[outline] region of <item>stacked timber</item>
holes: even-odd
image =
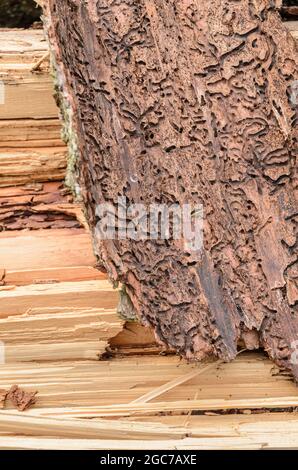
[[[28,391],[38,390],[36,406],[23,413],[14,410],[10,403],[0,413],[0,449],[148,449],[247,449],[298,448],[297,389],[286,373],[281,373],[262,353],[243,353],[231,364],[214,363],[206,365],[191,365],[157,346],[153,333],[134,323],[124,323],[117,314],[117,293],[108,282],[106,275],[97,269],[89,234],[80,205],[75,203],[63,184],[66,165],[66,150],[60,139],[60,128],[46,61],[36,73],[31,68],[47,53],[42,31],[0,32],[0,68],[7,101],[0,105],[0,370],[0,389],[7,389],[15,382]],[[23,87],[26,97],[22,98],[18,91]],[[98,357],[107,359],[99,362]]]
[[[51,77],[49,73],[49,63],[45,59],[36,69],[35,65],[47,54],[47,45],[42,30],[0,30],[0,182],[0,187],[37,181],[54,181],[63,179],[66,166],[66,149],[61,139],[61,126],[59,122],[57,107],[53,95],[53,86]]]
[[[106,275],[96,269],[89,233],[84,226],[80,207],[71,204],[61,190],[62,182],[45,182],[0,189],[0,275],[1,279],[0,294],[0,340],[5,346],[5,362],[77,359],[97,359],[104,352],[109,338],[117,334],[122,328],[122,322],[116,313],[117,293],[106,279]]]
[[[52,361],[47,363],[9,364],[0,367],[0,388],[6,388],[16,379],[27,390],[37,387],[39,392],[36,406],[23,413],[15,411],[10,407],[0,411],[0,449],[165,449],[297,449],[298,437],[298,422],[296,409],[298,405],[297,389],[294,383],[279,375],[272,373],[272,363],[261,354],[252,353],[240,355],[232,364],[213,364],[206,370],[206,366],[193,366],[173,356],[163,357],[133,357],[101,362],[89,361]]]

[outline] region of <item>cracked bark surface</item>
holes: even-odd
[[[71,108],[80,156],[75,166],[96,250],[112,280],[123,282],[141,322],[153,326],[158,339],[190,359],[201,360],[212,354],[227,361],[234,359],[240,340],[250,349],[262,346],[276,363],[290,370],[297,381],[298,367],[292,360],[298,329],[297,309],[298,295],[297,224],[297,106],[292,102],[291,87],[298,78],[296,45],[283,25],[276,8],[280,2],[265,0],[203,0],[199,1],[127,0],[48,0],[45,12],[46,24],[61,86]],[[198,252],[188,252],[183,241],[165,241],[99,240],[95,229],[97,221],[96,205],[105,202],[117,203],[118,195],[125,195],[129,203],[201,203],[204,207],[204,248]]]

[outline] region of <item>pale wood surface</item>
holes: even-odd
[[[0,148],[10,149],[19,148],[25,149],[26,148],[37,148],[41,147],[46,148],[53,147],[62,147],[63,145],[61,138],[61,124],[59,118],[55,118],[51,119],[32,119],[10,120],[8,119],[1,122],[0,129]]]
[[[68,435],[73,434],[73,438],[54,438],[34,436],[27,436],[13,437],[5,434],[0,440],[0,448],[5,449],[100,449],[180,449],[246,449],[250,450],[257,449],[297,449],[298,436],[297,417],[295,413],[264,413],[258,416],[254,415],[248,416],[243,415],[221,416],[191,416],[187,421],[185,417],[163,417],[163,429],[158,427],[160,419],[156,420],[152,418],[143,420],[144,429],[139,432],[136,426],[127,431],[125,439],[107,439],[107,435],[101,439],[97,434],[96,439],[79,439],[75,431],[68,428]],[[188,437],[177,437],[182,425],[187,432]],[[145,441],[145,434],[146,430],[153,433]],[[114,436],[120,431],[115,424]],[[9,426],[9,420],[5,426]]]
[[[57,448],[134,449],[137,444],[143,449],[158,448],[168,449],[179,448],[199,449],[208,448],[220,449],[235,448],[296,448],[298,444],[298,422],[296,413],[267,413],[264,408],[292,407],[298,404],[297,387],[282,375],[272,376],[272,363],[261,355],[244,353],[233,364],[226,364],[210,369],[156,398],[152,402],[139,405],[138,412],[132,401],[167,382],[176,380],[193,371],[196,366],[190,365],[175,357],[163,357],[133,358],[101,362],[85,361],[60,361],[48,363],[8,364],[0,367],[0,387],[4,388],[16,381],[26,389],[39,388],[39,398],[35,407],[22,414],[9,409],[0,413],[0,427],[1,431],[0,448],[56,448],[58,435],[61,439]],[[242,409],[245,414],[252,408],[260,408],[261,414],[222,415],[218,412],[211,416],[207,410],[236,409]],[[122,410],[117,419],[106,421],[111,409],[117,413]],[[202,415],[189,415],[184,412],[194,410],[201,410]],[[160,412],[170,411],[174,416],[158,416]],[[84,443],[79,444],[78,439],[87,439]],[[12,436],[18,429],[18,436]],[[130,417],[126,416],[128,409]]]
[[[5,93],[5,103],[0,105],[0,119],[33,119],[56,118],[58,113],[56,105],[53,96],[53,86],[51,78],[46,73],[43,78],[39,76],[31,76],[30,72],[26,72],[20,77],[14,77],[10,74],[0,74],[0,80],[4,81]]]
[[[42,30],[0,30],[0,49],[1,53],[0,64],[0,79],[4,84],[4,89],[5,97],[4,104],[0,104],[0,119],[26,119],[31,118],[35,119],[52,118],[57,118],[58,112],[53,96],[53,85],[52,80],[49,74],[49,64],[44,64],[41,70],[37,73],[31,72],[31,68],[36,61],[42,57],[47,50],[47,43]]]
[[[29,414],[43,416],[78,417],[99,417],[116,413],[120,416],[132,415],[136,409],[139,416],[153,415],[158,413],[165,404],[166,409],[174,411],[179,415],[183,411],[195,409],[202,411],[239,408],[244,409],[282,407],[296,407],[298,403],[298,391],[294,383],[280,375],[272,375],[272,363],[262,355],[255,353],[250,353],[237,358],[235,362],[218,366],[209,370],[144,404],[133,404],[132,402],[147,393],[171,381],[176,380],[197,369],[204,368],[204,365],[191,365],[174,356],[161,357],[157,356],[126,358],[95,362],[82,360],[65,362],[53,361],[46,364],[37,362],[6,364],[0,366],[0,388],[4,388],[15,382],[28,389],[35,386],[39,389],[39,398],[35,407],[28,411]]]
[[[58,110],[53,95],[53,83],[49,71],[49,62],[45,61],[37,72],[31,72],[32,66],[47,52],[47,43],[42,30],[10,30],[0,29],[0,77],[1,85],[0,120],[0,187],[33,182],[61,180],[64,178],[66,169],[66,148],[61,139],[61,127],[58,120]]]
[[[118,295],[109,282],[105,280],[89,280],[91,281],[68,282],[64,282],[45,284],[44,283],[17,287],[7,285],[0,288],[0,297],[1,307],[0,318],[4,318],[11,315],[23,315],[31,309],[56,308],[59,307],[72,309],[72,307],[85,308],[95,308],[99,306],[103,308],[112,308],[117,303]]]
[[[38,279],[52,281],[67,280],[60,274],[57,278],[52,270],[58,273],[68,269],[84,268],[85,267],[92,271],[92,279],[96,279],[100,274],[97,270],[93,269],[95,262],[89,234],[83,229],[51,229],[39,231],[13,231],[0,233],[0,264],[1,268],[6,270],[6,275],[8,276],[7,283],[21,285],[25,283],[33,284],[38,283]],[[45,273],[40,278],[39,273],[47,272],[47,276]],[[22,275],[27,277],[22,279]]]
[[[116,313],[117,295],[103,273],[96,270],[90,237],[86,228],[0,232],[0,339],[5,345],[6,364],[0,364],[0,388],[8,388],[15,383],[29,390],[38,390],[38,402],[33,408],[23,413],[8,408],[0,411],[0,449],[247,449],[298,448],[298,422],[295,410],[298,405],[298,389],[286,375],[281,374],[263,354],[243,353],[232,364],[191,365],[173,355],[157,355],[163,350],[156,345],[151,332],[134,324],[124,326]],[[47,64],[43,64],[42,73],[32,74],[29,69],[47,50],[41,31],[0,31],[0,81],[5,74],[9,99],[4,107],[0,106],[0,170],[3,184],[20,184],[51,179],[61,161],[58,157],[61,147],[56,107],[52,98],[52,85],[49,79]],[[26,204],[29,197],[24,186],[0,188],[0,200],[6,199],[14,207]],[[106,350],[110,337],[110,350],[115,358],[98,361],[99,356]],[[38,156],[51,147],[43,167]],[[65,166],[54,178],[63,179]],[[297,23],[289,26],[297,36]],[[22,95],[25,89],[29,96],[22,102]],[[235,409],[238,414],[223,415]],[[73,212],[81,217],[76,206]]]
[[[51,147],[47,148],[25,149],[18,149],[7,151],[0,151],[0,187],[10,186],[18,184],[27,184],[31,182],[54,181],[63,179],[66,170],[67,158],[67,153],[64,147]]]

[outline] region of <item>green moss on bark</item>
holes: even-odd
[[[124,320],[129,322],[133,322],[137,321],[137,315],[133,305],[127,293],[125,285],[122,285],[121,289],[119,291],[120,298],[117,310],[118,315]]]

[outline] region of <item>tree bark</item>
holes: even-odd
[[[93,235],[95,248],[113,281],[122,281],[141,322],[153,326],[159,339],[189,359],[201,360],[212,354],[229,362],[236,356],[238,343],[243,342],[248,349],[264,347],[272,359],[289,370],[298,380],[298,368],[295,357],[298,328],[297,311],[298,292],[297,229],[297,107],[295,103],[295,82],[298,78],[296,45],[283,25],[276,8],[279,3],[271,0],[203,0],[199,1],[129,0],[48,0],[45,12],[46,24],[59,78],[68,106],[79,156],[74,165]],[[103,240],[98,236],[96,206],[107,201],[116,205],[119,194],[126,196],[128,203],[204,204],[204,248],[191,253],[183,240],[161,241]]]

